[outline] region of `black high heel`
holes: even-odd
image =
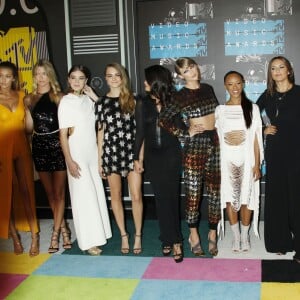
[[[181,243],[177,243],[173,245],[173,257],[175,262],[178,263],[182,262],[183,260],[183,252],[182,245]],[[180,251],[178,254],[178,247]]]
[[[164,246],[162,246],[162,252],[163,256],[169,256],[171,254],[172,250],[171,246],[167,245],[169,246],[166,245]]]

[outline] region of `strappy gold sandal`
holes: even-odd
[[[196,256],[205,256],[205,252],[203,250],[201,246],[200,241],[194,245],[192,245],[191,238],[190,236],[188,240],[188,241],[190,245],[191,252]]]
[[[19,255],[23,253],[24,251],[24,249],[21,243],[20,238],[18,234],[13,235],[12,233],[11,236],[13,241],[14,253],[17,255]]]
[[[59,231],[57,231],[53,228],[51,239],[50,245],[48,249],[48,253],[51,254],[58,252],[59,248]]]
[[[213,256],[217,256],[218,252],[217,241],[217,237],[216,235],[216,240],[211,240],[210,238],[210,234],[208,234],[208,249],[209,253]]]
[[[39,248],[39,234],[37,233],[33,235],[32,236],[32,241],[31,246],[29,252],[29,256],[32,257],[36,256],[40,253]]]
[[[102,250],[99,248],[95,246],[87,250],[87,253],[92,256],[97,256],[101,254]]]
[[[135,247],[133,248],[133,252],[135,255],[139,255],[142,251],[142,247],[141,246],[139,247]],[[140,245],[141,243],[141,239],[142,235],[139,235],[135,234],[135,241],[136,243],[136,239],[139,238],[140,240]]]
[[[121,253],[124,254],[129,254],[130,249],[128,248],[130,247],[126,247],[126,248],[121,246]],[[129,245],[129,234],[127,233],[123,235],[121,235],[121,239],[127,238],[128,242]]]
[[[66,227],[62,227],[61,225],[61,233],[63,241],[63,248],[66,249],[70,249],[72,248],[71,235],[71,231]]]

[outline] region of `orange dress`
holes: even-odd
[[[26,215],[22,196],[18,189],[18,182],[14,170],[13,161],[17,158],[21,158],[24,164],[23,168],[27,185],[29,189],[30,197],[30,202],[34,218],[35,228],[35,232],[38,232],[38,228],[36,216],[33,171],[33,167],[29,145],[25,135],[24,124],[25,111],[23,101],[24,93],[19,91],[19,102],[15,111],[13,112],[6,107],[0,104],[0,238],[8,238],[10,214],[13,208],[13,217],[15,221],[16,228],[21,231],[30,231],[29,224]]]

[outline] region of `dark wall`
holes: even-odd
[[[174,71],[174,60],[181,56],[188,56],[194,58],[200,66],[202,74],[202,80],[212,85],[220,102],[225,102],[225,93],[223,83],[223,75],[230,70],[236,70],[242,73],[247,81],[245,89],[250,99],[255,102],[266,87],[266,71],[268,60],[277,55],[283,55],[290,59],[295,69],[296,82],[300,82],[300,62],[298,58],[300,51],[300,41],[298,35],[300,12],[300,1],[281,0],[201,1],[166,0],[162,1],[148,0],[130,0],[134,21],[136,57],[137,65],[136,70],[137,76],[140,80],[137,84],[139,90],[143,89],[143,69],[152,64],[162,64]],[[179,87],[182,83],[176,77],[175,79]]]
[[[118,0],[87,1],[69,0],[70,44],[72,64],[84,64],[92,70],[92,85],[99,95],[106,93],[106,88],[103,71],[106,64],[113,61],[121,62],[122,54],[125,56],[125,64],[132,79],[134,90],[139,93],[143,91],[143,69],[151,64],[162,64],[173,70],[174,59],[179,56],[191,56],[199,63],[204,80],[213,86],[220,102],[225,102],[225,94],[223,86],[223,76],[229,70],[236,69],[245,75],[247,81],[246,90],[253,102],[265,88],[266,68],[268,60],[273,56],[280,54],[288,57],[293,63],[297,82],[300,75],[300,62],[297,58],[300,52],[300,40],[298,36],[300,12],[300,1],[284,0],[202,1],[164,0],[122,0],[124,23],[120,24]],[[50,59],[56,68],[60,82],[65,89],[68,69],[67,58],[65,15],[64,1],[60,0],[27,0],[28,8],[39,6],[40,12],[34,18],[20,12],[20,0],[5,1],[5,9],[2,13],[0,29],[5,32],[10,26],[30,26],[35,22],[37,31],[46,29]],[[125,40],[124,54],[121,51],[121,37],[124,33]],[[147,182],[144,186],[145,193],[151,195],[151,188]],[[258,41],[257,46],[250,47],[246,45]],[[42,201],[40,206],[46,206],[44,195]],[[125,189],[125,200],[128,200],[128,193]],[[176,77],[177,85],[183,84]],[[17,14],[11,14],[15,7]],[[176,48],[176,44],[180,44],[182,48]],[[7,54],[0,53],[2,59]],[[86,51],[77,52],[83,47]],[[240,42],[244,47],[237,47]]]
[[[57,72],[58,78],[64,90],[66,86],[66,79],[68,71],[67,62],[66,40],[65,19],[64,5],[64,1],[54,0],[50,1],[44,0],[39,0],[38,2],[45,15],[47,19],[48,26],[49,42],[50,55],[50,59],[53,63]]]

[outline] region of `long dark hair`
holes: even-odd
[[[81,71],[85,76],[88,81],[90,80],[91,75],[90,71],[86,66],[82,65],[73,65],[69,71],[68,73],[68,77],[70,77],[71,73],[72,73],[76,71]],[[73,91],[69,85],[68,83],[68,92],[73,92]]]
[[[166,106],[169,102],[171,98],[172,93],[174,90],[173,78],[170,70],[162,66],[158,65],[153,65],[151,66],[146,68],[145,71],[145,78],[147,82],[150,86],[150,95],[154,96],[156,98],[160,101],[162,106]]]
[[[246,128],[250,128],[250,127],[252,123],[252,112],[253,108],[251,100],[249,100],[243,88],[241,95],[241,105],[245,122]],[[226,73],[224,77],[224,83],[225,83],[228,76],[233,74],[239,76],[244,84],[245,82],[244,78],[242,74],[236,71],[230,71]]]
[[[19,90],[19,81],[18,70],[15,64],[14,64],[9,61],[4,61],[0,63],[0,68],[3,68],[10,69],[12,72],[14,80],[12,83],[11,88],[13,90]]]
[[[271,70],[272,66],[271,66],[274,60],[281,60],[288,70],[288,81],[292,84],[294,85],[295,81],[294,75],[294,71],[292,66],[289,60],[286,58],[282,56],[276,56],[271,59],[268,65],[267,84],[267,94],[271,96],[273,96],[276,92],[276,82],[273,80]]]

